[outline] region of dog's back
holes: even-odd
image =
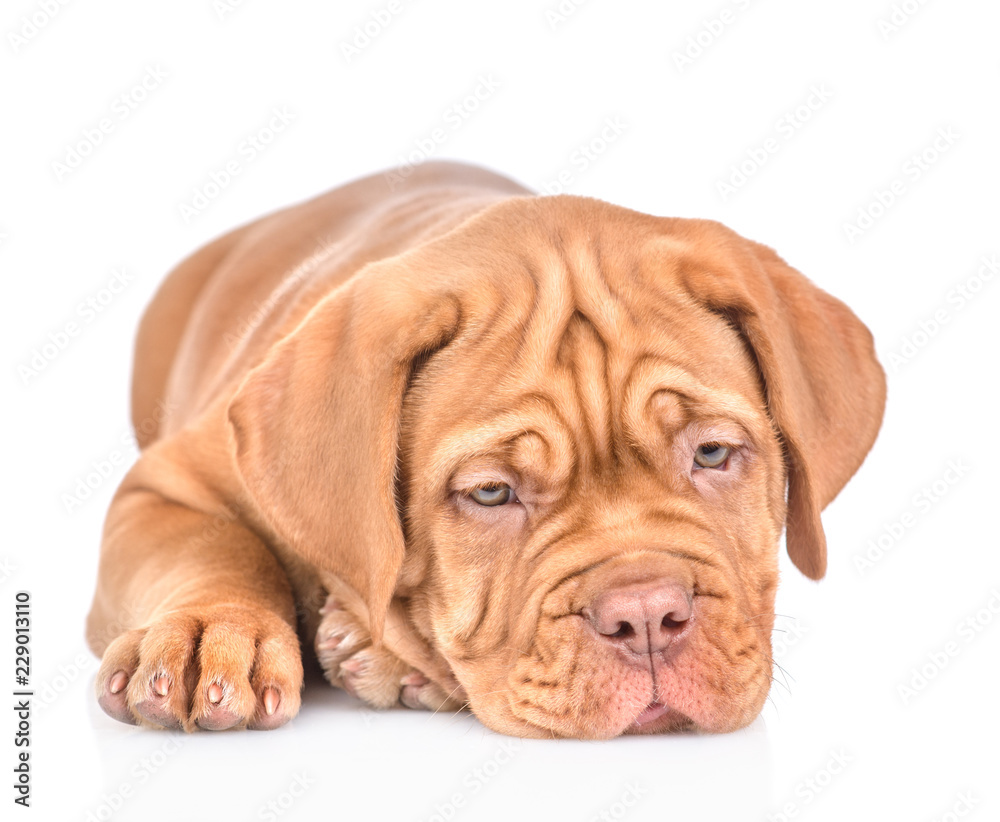
[[[136,339],[132,394],[132,420],[141,448],[180,429],[226,387],[257,363],[273,342],[293,329],[315,303],[317,294],[331,290],[371,261],[384,259],[447,231],[494,200],[531,192],[506,178],[475,167],[437,162],[420,165],[407,177],[379,175],[368,176],[289,209],[279,211],[230,232],[183,261],[167,277],[143,317]]]

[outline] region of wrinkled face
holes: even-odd
[[[752,353],[724,319],[684,299],[607,286],[597,261],[552,261],[563,273],[534,289],[511,288],[500,311],[430,358],[417,372],[403,406],[401,495],[408,552],[397,592],[409,605],[411,620],[450,665],[478,718],[496,731],[523,736],[601,738],[695,728],[719,733],[748,725],[760,711],[771,681],[770,645],[777,574],[777,545],[784,516],[785,471]]]

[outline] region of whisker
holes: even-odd
[[[753,615],[746,617],[745,622],[749,622],[763,617],[778,617],[788,619],[797,619],[796,617],[789,615],[767,612],[764,613]]]
[[[770,679],[772,685],[776,684],[784,687],[789,694],[792,693],[787,683],[777,679],[777,678],[772,675]]]
[[[780,671],[784,680],[784,685],[790,694],[791,693],[791,689],[787,679],[794,681],[794,677],[785,669],[771,657],[766,655],[761,655],[770,662],[773,667]]]
[[[458,711],[451,715],[450,720],[446,726],[447,728],[452,726],[461,719],[462,715],[461,711]]]
[[[461,688],[461,684],[458,684],[446,697],[450,700],[453,695]],[[442,710],[444,706],[442,705],[432,711],[431,715],[432,717],[438,713]],[[453,711],[453,713],[457,713],[458,711]],[[468,705],[468,701],[464,704]],[[460,708],[459,711],[463,709]]]

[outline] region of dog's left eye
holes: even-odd
[[[481,505],[490,507],[502,505],[514,500],[514,493],[510,486],[503,483],[497,483],[475,488],[470,493],[470,497],[476,502]]]
[[[697,465],[703,468],[721,468],[729,458],[731,451],[730,447],[716,443],[707,443],[699,446],[696,451],[694,456],[694,460]]]

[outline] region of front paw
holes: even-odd
[[[334,685],[344,689],[373,707],[382,709],[401,704],[409,708],[435,710],[459,710],[463,704],[448,694],[444,689],[382,646],[375,649],[365,624],[348,610],[337,596],[331,595],[321,610],[322,620],[316,635],[316,653],[327,679]]]
[[[236,727],[271,729],[282,725],[299,712],[303,675],[300,650],[295,631],[283,620],[267,612],[241,606],[224,605],[187,609],[169,614],[144,627],[121,634],[106,649],[96,683],[98,701],[104,711],[120,721],[166,728],[220,730]]]

